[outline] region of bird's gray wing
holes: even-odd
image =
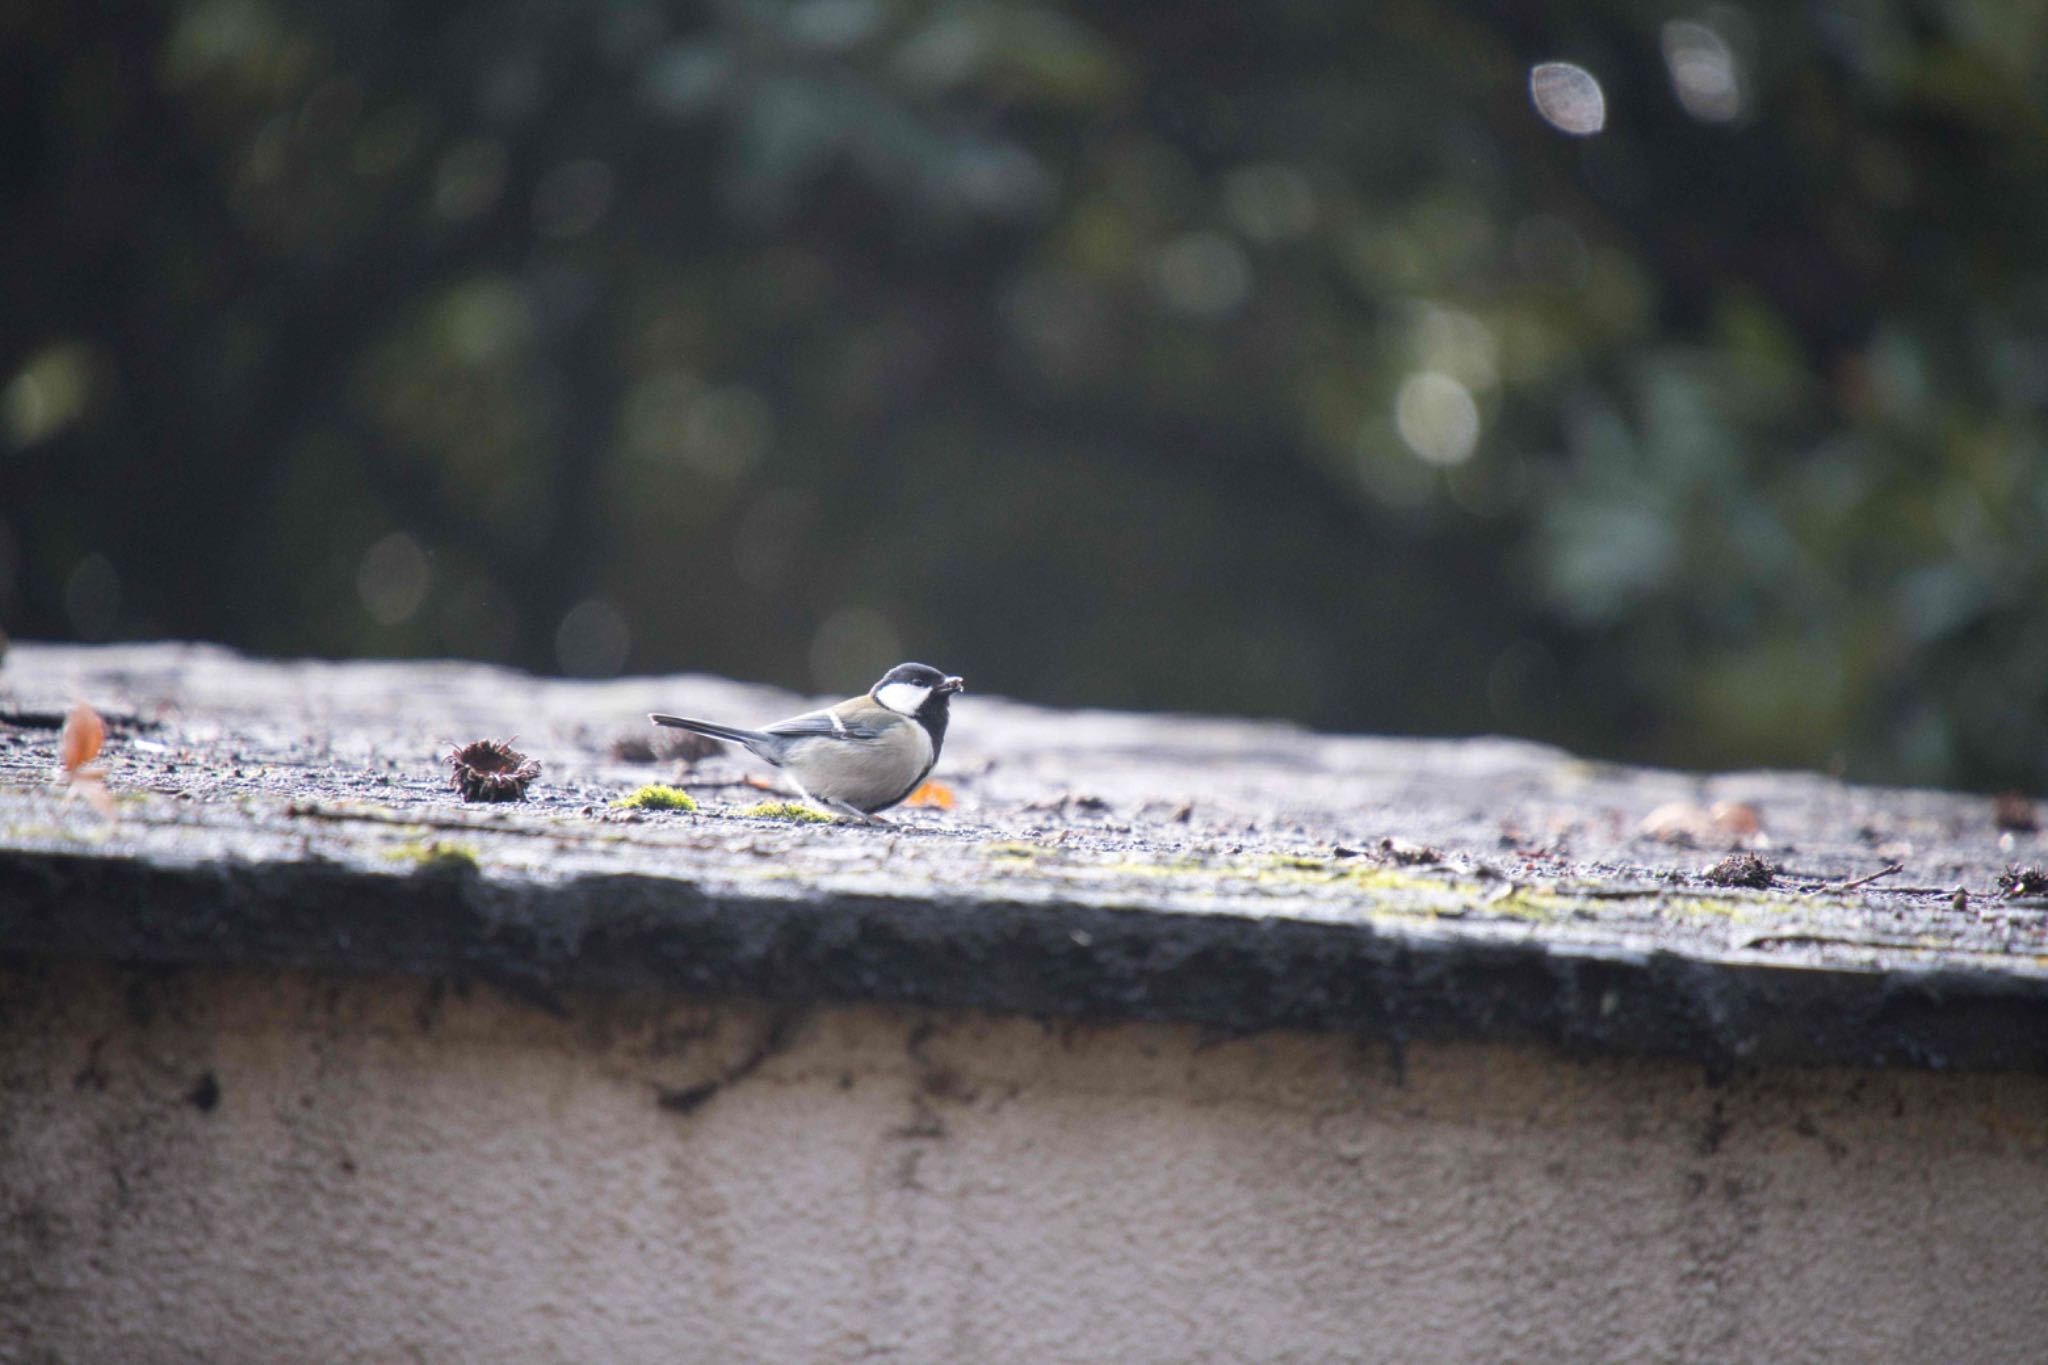
[[[853,740],[873,740],[880,732],[872,726],[858,720],[846,721],[831,710],[820,710],[789,718],[766,727],[766,733],[788,739],[817,738]]]

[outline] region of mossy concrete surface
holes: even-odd
[[[458,663],[265,663],[193,646],[62,647],[15,644],[0,669],[0,951],[148,962],[267,963],[492,979],[542,1004],[565,988],[682,988],[790,999],[970,1006],[1047,1015],[1188,1020],[1237,1034],[1284,1026],[1404,1040],[1471,1037],[1700,1058],[2048,1070],[2048,903],[1999,891],[2007,867],[2048,858],[2040,832],[2000,826],[1988,797],[1856,787],[1807,773],[1680,774],[1588,762],[1510,739],[1417,741],[1319,735],[1267,722],[1036,710],[976,692],[961,699],[936,778],[954,790],[954,810],[897,809],[892,828],[790,821],[773,771],[731,752],[689,766],[628,761],[652,708],[761,723],[815,700],[701,676],[562,683]],[[442,757],[453,743],[510,733],[543,767],[524,802],[473,807],[449,787]],[[111,820],[54,781],[57,721],[80,698],[106,716]],[[1740,841],[1777,869],[1769,889],[1723,888],[1704,874]],[[655,782],[689,793],[696,811],[620,807]],[[1644,834],[1645,817],[1675,807],[1700,813],[1692,833]],[[1757,826],[1700,824],[1714,804],[1746,808]]]

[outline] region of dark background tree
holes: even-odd
[[[2048,406],[2048,17],[1996,4],[1060,6],[860,0],[703,4],[337,4],[208,0],[161,6],[10,5],[1,15],[0,623],[23,638],[201,637],[274,653],[456,654],[569,672],[702,668],[827,690],[858,686],[896,656],[927,656],[996,690],[1050,702],[1235,710],[1353,729],[1524,732],[1594,752],[1692,764],[1837,764],[1865,778],[2043,786],[2048,773],[2044,406]],[[1531,71],[1557,60],[1591,73],[1606,119],[1585,135],[1586,77],[1547,86],[1580,105],[1539,110]]]

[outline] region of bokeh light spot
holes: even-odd
[[[412,618],[422,606],[431,583],[432,567],[426,554],[412,537],[400,531],[376,541],[364,552],[357,570],[357,592],[367,613],[382,626],[396,626]]]
[[[708,390],[692,405],[684,426],[681,454],[688,463],[710,477],[725,479],[736,477],[760,461],[773,441],[774,416],[767,402],[751,388],[731,384]]]
[[[992,215],[1027,216],[1041,209],[1055,195],[1054,182],[1039,161],[1023,148],[1003,143],[969,141],[953,149],[946,177],[950,193],[957,196],[967,207]]]
[[[694,118],[710,112],[728,89],[734,69],[732,54],[723,44],[703,41],[684,41],[667,45],[646,62],[641,81],[642,98],[653,108],[679,118]]]
[[[254,84],[284,65],[291,40],[276,11],[259,0],[206,0],[185,8],[164,41],[160,68],[165,84],[177,90],[223,73],[237,73]]]
[[[565,674],[594,677],[613,676],[623,667],[630,648],[630,630],[623,616],[609,601],[600,596],[593,596],[576,603],[563,617],[557,629],[555,644],[558,664]]]
[[[1560,131],[1576,136],[1589,136],[1602,131],[1606,120],[1606,103],[1601,85],[1591,73],[1576,65],[1560,61],[1537,64],[1531,69],[1529,85],[1532,102],[1544,120]]]
[[[53,436],[76,421],[85,411],[91,388],[91,360],[86,348],[75,343],[66,343],[44,349],[0,391],[0,424],[12,445],[19,450]]]
[[[1191,317],[1207,320],[1223,318],[1241,306],[1251,290],[1251,272],[1242,250],[1228,238],[1217,232],[1201,231],[1180,236],[1162,246],[1153,260],[1153,280],[1160,298],[1173,310]]]
[[[785,27],[790,36],[804,45],[828,51],[842,51],[855,47],[874,33],[887,15],[879,0],[802,0],[787,11]]]
[[[539,326],[526,290],[513,281],[499,279],[479,279],[451,288],[438,302],[434,315],[434,343],[465,365],[483,368],[513,357],[531,341]]]
[[[1661,46],[1674,91],[1682,107],[1695,118],[1712,123],[1736,120],[1743,112],[1745,100],[1738,65],[1733,50],[1721,35],[1707,25],[1692,21],[1676,20],[1666,23],[1661,30]]]
[[[1483,321],[1461,310],[1431,304],[1423,308],[1416,324],[1414,342],[1421,367],[1450,376],[1470,390],[1490,390],[1498,385],[1498,341],[1492,329]]]
[[[1467,387],[1451,376],[1435,371],[1421,371],[1406,378],[1396,399],[1396,426],[1403,440],[1420,459],[1432,464],[1446,466],[1460,464],[1474,454],[1482,426],[1477,404]]]
[[[1250,240],[1268,244],[1297,239],[1312,232],[1318,220],[1318,204],[1309,178],[1295,167],[1283,164],[1265,164],[1242,167],[1230,173],[1224,184],[1224,206],[1235,227]]]
[[[704,388],[703,380],[693,372],[676,368],[666,368],[650,373],[633,384],[626,395],[622,423],[626,447],[634,456],[656,462],[682,458],[689,416]]]

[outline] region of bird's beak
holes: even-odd
[[[956,676],[947,676],[941,684],[938,690],[943,693],[959,693],[965,690],[964,678]]]

